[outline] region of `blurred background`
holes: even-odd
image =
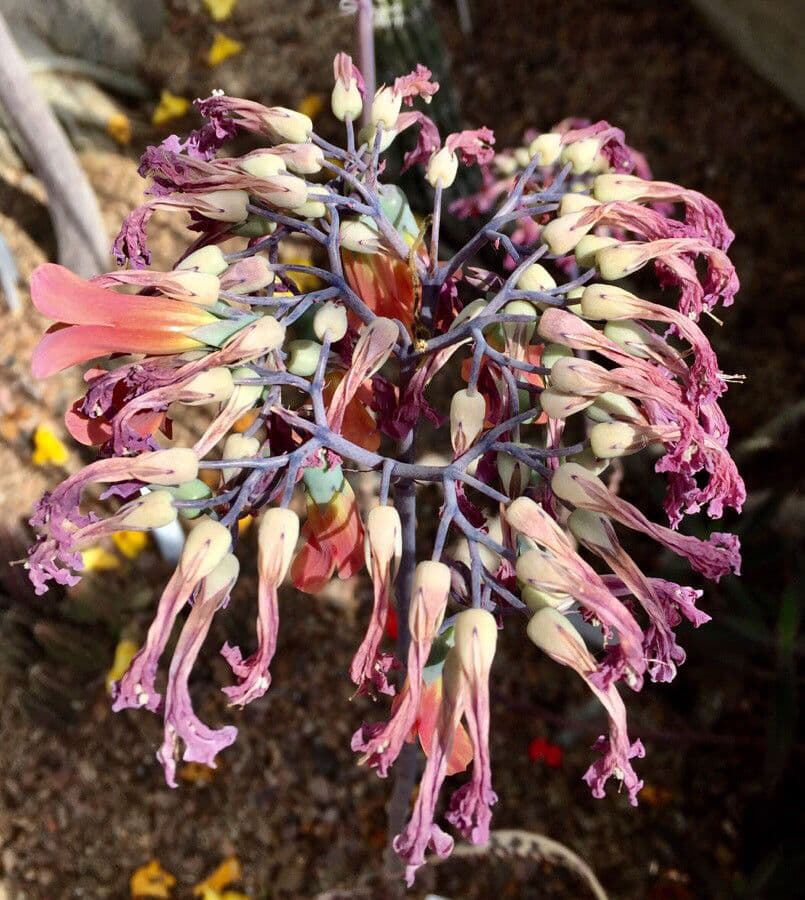
[[[43,491],[87,461],[65,435],[61,415],[80,390],[76,372],[34,384],[29,375],[29,354],[44,326],[31,307],[25,283],[36,264],[54,258],[90,274],[108,265],[103,256],[124,215],[143,198],[136,160],[145,145],[195,127],[192,100],[215,89],[308,112],[323,135],[337,134],[328,118],[333,54],[356,49],[350,4],[327,0],[0,0],[0,425],[0,899],[168,897],[253,897],[386,897],[380,878],[389,784],[356,767],[348,739],[371,706],[351,696],[346,671],[366,618],[370,592],[359,578],[313,598],[288,592],[281,600],[282,627],[271,692],[244,712],[224,711],[219,658],[208,652],[196,679],[199,712],[214,721],[233,718],[241,734],[216,771],[186,764],[178,791],[167,789],[153,755],[161,729],[157,717],[110,713],[106,684],[128,642],[139,640],[167,571],[153,545],[119,543],[100,554],[80,587],[34,599],[21,570],[4,564],[25,555],[27,510]],[[499,799],[493,827],[546,834],[567,844],[592,867],[613,899],[784,898],[801,896],[805,865],[801,851],[803,738],[798,722],[805,647],[801,627],[805,501],[802,494],[804,274],[802,211],[805,203],[805,13],[799,0],[561,0],[377,0],[376,41],[380,79],[424,61],[444,86],[434,110],[444,126],[493,127],[499,147],[518,146],[527,128],[546,130],[567,115],[609,120],[647,157],[656,177],[697,189],[719,202],[737,236],[732,253],[743,287],[722,328],[708,327],[725,372],[747,375],[724,398],[736,455],[750,491],[744,516],[724,524],[742,535],[745,577],[708,586],[702,605],[715,621],[681,636],[689,658],[673,685],[652,685],[629,699],[631,731],[648,749],[639,771],[647,783],[636,811],[618,795],[594,801],[581,779],[600,720],[574,677],[539,659],[524,637],[506,632],[493,686],[493,762]],[[563,898],[589,896],[577,875],[533,858],[525,844],[429,867],[409,896]],[[248,629],[255,574],[246,534],[246,575],[216,636],[234,642]],[[151,233],[155,267],[170,266],[188,238],[180,221],[157,217]],[[693,581],[648,544],[636,556],[656,573]],[[26,98],[32,88],[55,115],[68,142],[61,145]],[[658,488],[636,468],[625,489],[660,506]],[[86,214],[70,218],[72,201]]]

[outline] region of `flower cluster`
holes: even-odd
[[[702,592],[644,574],[621,542],[630,530],[649,536],[711,580],[739,570],[738,541],[720,532],[703,541],[676,531],[683,516],[705,509],[713,518],[743,503],[744,487],[727,450],[728,427],[717,403],[728,382],[697,319],[732,300],[739,284],[726,252],[732,237],[717,206],[697,192],[656,180],[616,127],[572,121],[528,138],[527,146],[496,154],[488,128],[445,135],[413,103],[427,103],[438,87],[424,66],[367,96],[360,71],[343,53],[334,63],[333,113],[345,125],[345,147],[331,145],[299,112],[217,94],[196,104],[206,123],[183,142],[174,136],[144,153],[140,172],[151,180],[150,199],[126,219],[114,247],[123,268],[86,283],[58,265],[43,265],[32,278],[36,309],[57,322],[36,348],[32,367],[38,378],[93,359],[85,392],[65,416],[69,433],[102,457],[43,497],[32,519],[40,534],[27,563],[36,591],[81,577],[81,549],[116,531],[153,529],[182,517],[192,524],[175,573],[165,587],[145,642],[115,687],[114,709],[145,707],[164,716],[164,741],[157,755],[172,786],[177,758],[208,764],[237,737],[233,725],[213,730],[194,715],[187,682],[214,615],[226,605],[238,575],[238,522],[259,515],[256,649],[220,648],[234,679],[223,690],[232,705],[244,706],[267,692],[278,629],[278,588],[285,577],[310,594],[366,568],[375,592],[371,619],[348,673],[359,693],[394,696],[389,717],[359,726],[351,743],[363,762],[385,777],[406,743],[419,740],[428,759],[410,819],[393,841],[411,880],[429,849],[446,856],[454,841],[435,821],[445,777],[472,766],[470,777],[449,799],[445,819],[474,843],[488,839],[492,805],[489,680],[499,627],[518,626],[553,660],[576,671],[603,706],[610,723],[585,778],[597,798],[610,777],[623,784],[633,804],[642,785],[631,761],[645,752],[629,735],[619,683],[638,691],[646,680],[670,682],[685,657],[674,632],[684,618],[698,627],[709,618],[695,606]],[[646,449],[667,481],[667,527],[652,521],[616,492],[613,460]],[[171,272],[148,269],[147,223],[156,208],[189,214],[197,238]],[[384,178],[384,150],[405,130],[417,136],[404,167],[421,166],[435,198],[431,217],[418,221],[399,187]],[[440,242],[443,196],[462,166],[481,165],[484,183],[478,195],[456,201],[451,212],[483,217],[475,236],[449,255]],[[416,486],[436,484],[444,497],[429,560],[415,560]],[[442,465],[417,462],[416,434],[422,420],[449,435],[451,449]],[[208,409],[207,426],[192,446],[176,446],[171,423],[188,405]],[[376,503],[362,511],[345,473],[347,466],[379,474]],[[652,268],[670,303],[644,299],[616,282]],[[107,519],[81,507],[86,487],[98,484],[121,504]],[[465,384],[444,403],[428,385],[450,363]],[[175,624],[187,609],[161,696],[156,669]],[[267,145],[237,157],[221,155],[226,141],[246,131]],[[395,653],[382,645],[387,623],[395,609],[402,636]],[[576,627],[580,618],[598,631],[598,646],[591,650]],[[447,548],[453,539],[464,545],[466,564]],[[301,493],[307,507],[303,523],[293,499]]]

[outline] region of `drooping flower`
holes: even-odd
[[[193,332],[217,321],[216,317],[198,305],[165,297],[119,294],[83,280],[62,266],[46,263],[37,268],[31,277],[31,292],[34,305],[40,313],[61,323],[44,336],[34,351],[32,366],[35,377],[43,378],[76,364],[114,353],[172,354],[204,346],[203,341],[193,337]]]

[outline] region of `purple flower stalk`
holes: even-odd
[[[180,516],[193,523],[179,565],[163,593],[145,642],[115,689],[114,709],[147,708],[164,716],[164,741],[157,754],[172,787],[178,758],[211,764],[237,737],[234,727],[209,728],[193,712],[187,685],[195,660],[237,580],[238,522],[259,516],[256,644],[251,653],[224,645],[234,682],[222,687],[232,706],[255,702],[269,689],[279,623],[277,591],[285,578],[311,594],[366,567],[373,586],[373,611],[348,673],[358,692],[393,697],[387,718],[357,727],[351,746],[384,777],[409,743],[418,738],[428,759],[410,820],[394,824],[393,844],[411,881],[429,849],[447,856],[454,842],[436,821],[440,792],[448,776],[473,767],[447,804],[446,821],[470,842],[486,842],[495,801],[489,752],[490,692],[498,628],[521,628],[552,660],[575,670],[602,704],[610,726],[585,777],[596,798],[614,778],[635,805],[642,783],[633,766],[644,746],[628,736],[622,688],[672,680],[686,657],[675,633],[683,619],[698,627],[710,618],[696,606],[703,592],[644,574],[625,548],[631,530],[647,535],[712,580],[740,570],[738,538],[717,532],[705,541],[676,531],[684,516],[704,509],[714,518],[743,504],[745,489],[727,448],[728,426],[717,402],[728,386],[699,318],[733,302],[739,281],[726,254],[733,236],[719,208],[700,193],[653,179],[644,158],[609,123],[567,120],[546,133],[530,133],[523,148],[494,153],[494,135],[486,127],[443,136],[416,103],[427,103],[439,87],[423,66],[368,95],[363,76],[346,54],[334,61],[333,113],[345,126],[344,147],[325,142],[301,113],[218,94],[197,103],[206,123],[183,141],[173,135],[141,158],[151,197],[124,222],[114,248],[123,269],[85,282],[58,266],[41,266],[31,282],[34,304],[59,323],[37,347],[33,367],[42,377],[77,363],[107,358],[86,375],[87,389],[65,416],[70,433],[104,457],[44,496],[31,520],[40,533],[27,565],[37,592],[81,578],[81,549],[119,529],[154,529]],[[665,527],[619,496],[608,474],[613,460],[651,447],[667,483]],[[196,237],[171,272],[150,271],[146,224],[157,208],[188,214]],[[419,166],[433,191],[433,213],[420,228],[401,189],[387,177],[384,151],[406,129],[417,136],[404,167]],[[416,559],[416,485],[434,483],[443,493],[430,559]],[[172,420],[188,405],[209,410],[205,432],[188,448],[173,440]],[[449,438],[452,450],[442,463],[421,463],[416,435],[423,418]],[[445,214],[478,217],[477,232],[450,255],[439,238]],[[442,205],[461,165],[482,167],[480,193]],[[99,483],[122,504],[108,519],[82,510],[84,489]],[[376,501],[360,505],[344,471],[355,468],[380,474]],[[618,283],[640,270],[655,272],[663,302],[641,298]],[[434,376],[450,363],[465,383],[446,400],[428,390]],[[162,696],[157,686],[159,666],[173,628],[187,609]],[[222,155],[227,140],[246,130],[266,145],[239,157]],[[578,614],[600,630],[603,653],[590,651],[571,621]],[[383,645],[392,610],[401,635],[396,651]],[[290,506],[296,494],[305,495],[304,522]],[[467,564],[453,557],[453,541],[464,546]]]

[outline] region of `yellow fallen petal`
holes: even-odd
[[[111,693],[112,685],[116,682],[120,680],[127,670],[133,658],[139,649],[137,644],[133,640],[123,639],[116,646],[112,665],[108,671],[105,680],[107,691]]]
[[[101,547],[91,547],[81,552],[83,567],[85,571],[110,571],[119,568],[121,564],[120,560],[116,555]]]
[[[204,5],[207,9],[212,19],[217,22],[221,22],[227,20],[231,15],[238,0],[203,0]]]
[[[320,93],[313,93],[305,96],[298,107],[298,111],[314,120],[323,109],[325,103],[324,96]]]
[[[248,515],[238,520],[238,529],[239,535],[246,533],[249,529],[254,521],[252,515]]]
[[[178,771],[178,777],[182,780],[189,783],[199,785],[207,785],[212,782],[217,770],[200,763],[191,762],[182,766]]]
[[[132,136],[132,126],[128,117],[123,112],[114,114],[107,120],[106,127],[107,134],[115,140],[119,144],[124,146],[130,143]]]
[[[228,37],[222,33],[217,32],[214,37],[213,42],[207,54],[207,62],[210,67],[216,67],[227,59],[240,53],[243,49],[243,43]]]
[[[197,896],[204,896],[205,891],[220,892],[234,881],[238,881],[242,876],[241,864],[237,856],[230,856],[225,860],[205,879],[193,888],[193,894]]]
[[[149,898],[149,900],[170,900],[171,890],[176,882],[176,878],[162,868],[158,860],[152,860],[146,865],[136,870],[130,880],[130,892],[132,898]]]
[[[112,534],[112,540],[118,550],[128,559],[134,559],[148,546],[149,538],[147,532],[123,530]]]
[[[64,465],[68,459],[68,451],[64,444],[49,427],[40,424],[35,430],[33,438],[34,448],[31,459],[36,466],[44,466],[49,464],[58,465]]]
[[[174,94],[167,89],[163,89],[160,96],[160,100],[152,115],[152,124],[156,126],[162,125],[172,120],[186,115],[191,105],[189,100],[185,98]]]

